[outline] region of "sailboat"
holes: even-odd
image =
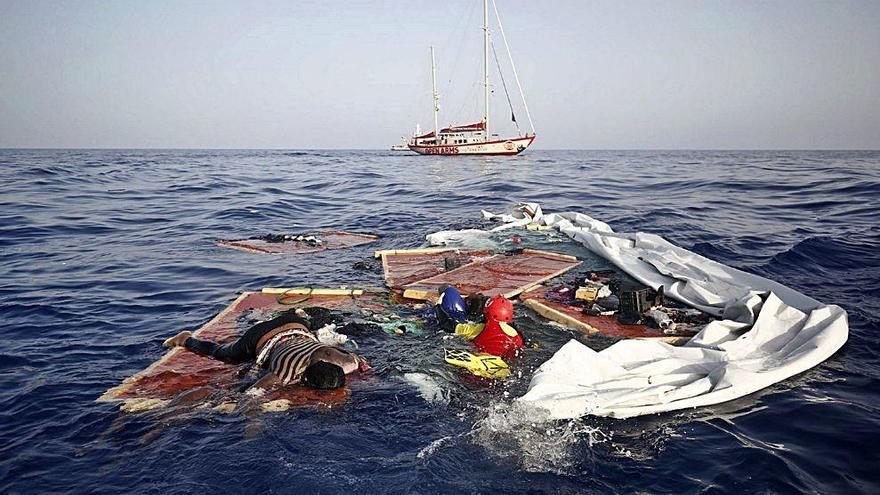
[[[436,70],[434,47],[430,47],[431,60],[434,130],[423,135],[417,130],[408,144],[409,149],[423,155],[517,155],[529,147],[536,137],[535,130],[525,99],[499,15],[495,0],[492,3],[499,31],[502,36],[516,84],[519,90],[523,106],[531,128],[531,133],[524,133],[511,137],[500,137],[490,131],[489,111],[490,107],[489,59],[490,43],[489,18],[489,0],[483,0],[483,52],[484,72],[483,76],[484,96],[484,111],[482,121],[465,125],[455,125],[440,129],[438,124],[439,102],[436,80]],[[502,75],[502,82],[511,110],[511,118],[519,131],[519,126],[515,117],[506,84]]]

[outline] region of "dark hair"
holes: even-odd
[[[254,327],[259,326],[266,330],[274,329],[287,324],[296,323],[301,324],[307,328],[309,328],[309,321],[297,315],[294,309],[283,311],[271,319],[256,324]]]
[[[329,309],[321,307],[316,306],[303,308],[303,311],[309,316],[309,320],[307,326],[310,330],[315,331],[328,324],[334,323],[340,326],[343,324],[343,321]]]
[[[465,300],[467,310],[468,318],[473,321],[477,321],[481,319],[483,315],[485,306],[489,298],[481,293],[475,293],[469,295]]]
[[[332,389],[340,387],[345,384],[345,374],[343,370],[340,366],[330,363],[322,361],[318,361],[307,367],[303,374],[302,381],[303,384],[317,389]]]

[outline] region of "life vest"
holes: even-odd
[[[485,324],[460,324],[456,326],[455,333],[463,336],[474,343],[481,351],[498,356],[506,356],[512,354],[516,351],[524,346],[522,338],[514,328],[506,323],[491,320]]]

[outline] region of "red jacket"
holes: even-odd
[[[508,324],[490,320],[488,324],[470,325],[459,324],[456,328],[456,334],[462,335],[471,340],[481,351],[498,356],[504,357],[512,354],[524,346],[523,340],[516,330]]]

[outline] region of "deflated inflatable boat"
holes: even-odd
[[[623,418],[715,404],[739,398],[812,368],[831,357],[848,340],[847,312],[835,305],[827,305],[773,281],[726,266],[676,246],[656,235],[641,233],[615,233],[607,224],[580,213],[544,214],[536,203],[524,203],[517,215],[496,215],[483,211],[484,218],[500,220],[504,224],[490,231],[471,230],[439,232],[426,237],[431,244],[451,244],[512,227],[554,227],[639,281],[656,289],[663,285],[666,296],[723,319],[712,322],[683,346],[675,346],[652,340],[623,340],[598,353],[573,339],[536,370],[526,394],[517,401],[547,410],[552,418],[562,419],[591,415]]]

